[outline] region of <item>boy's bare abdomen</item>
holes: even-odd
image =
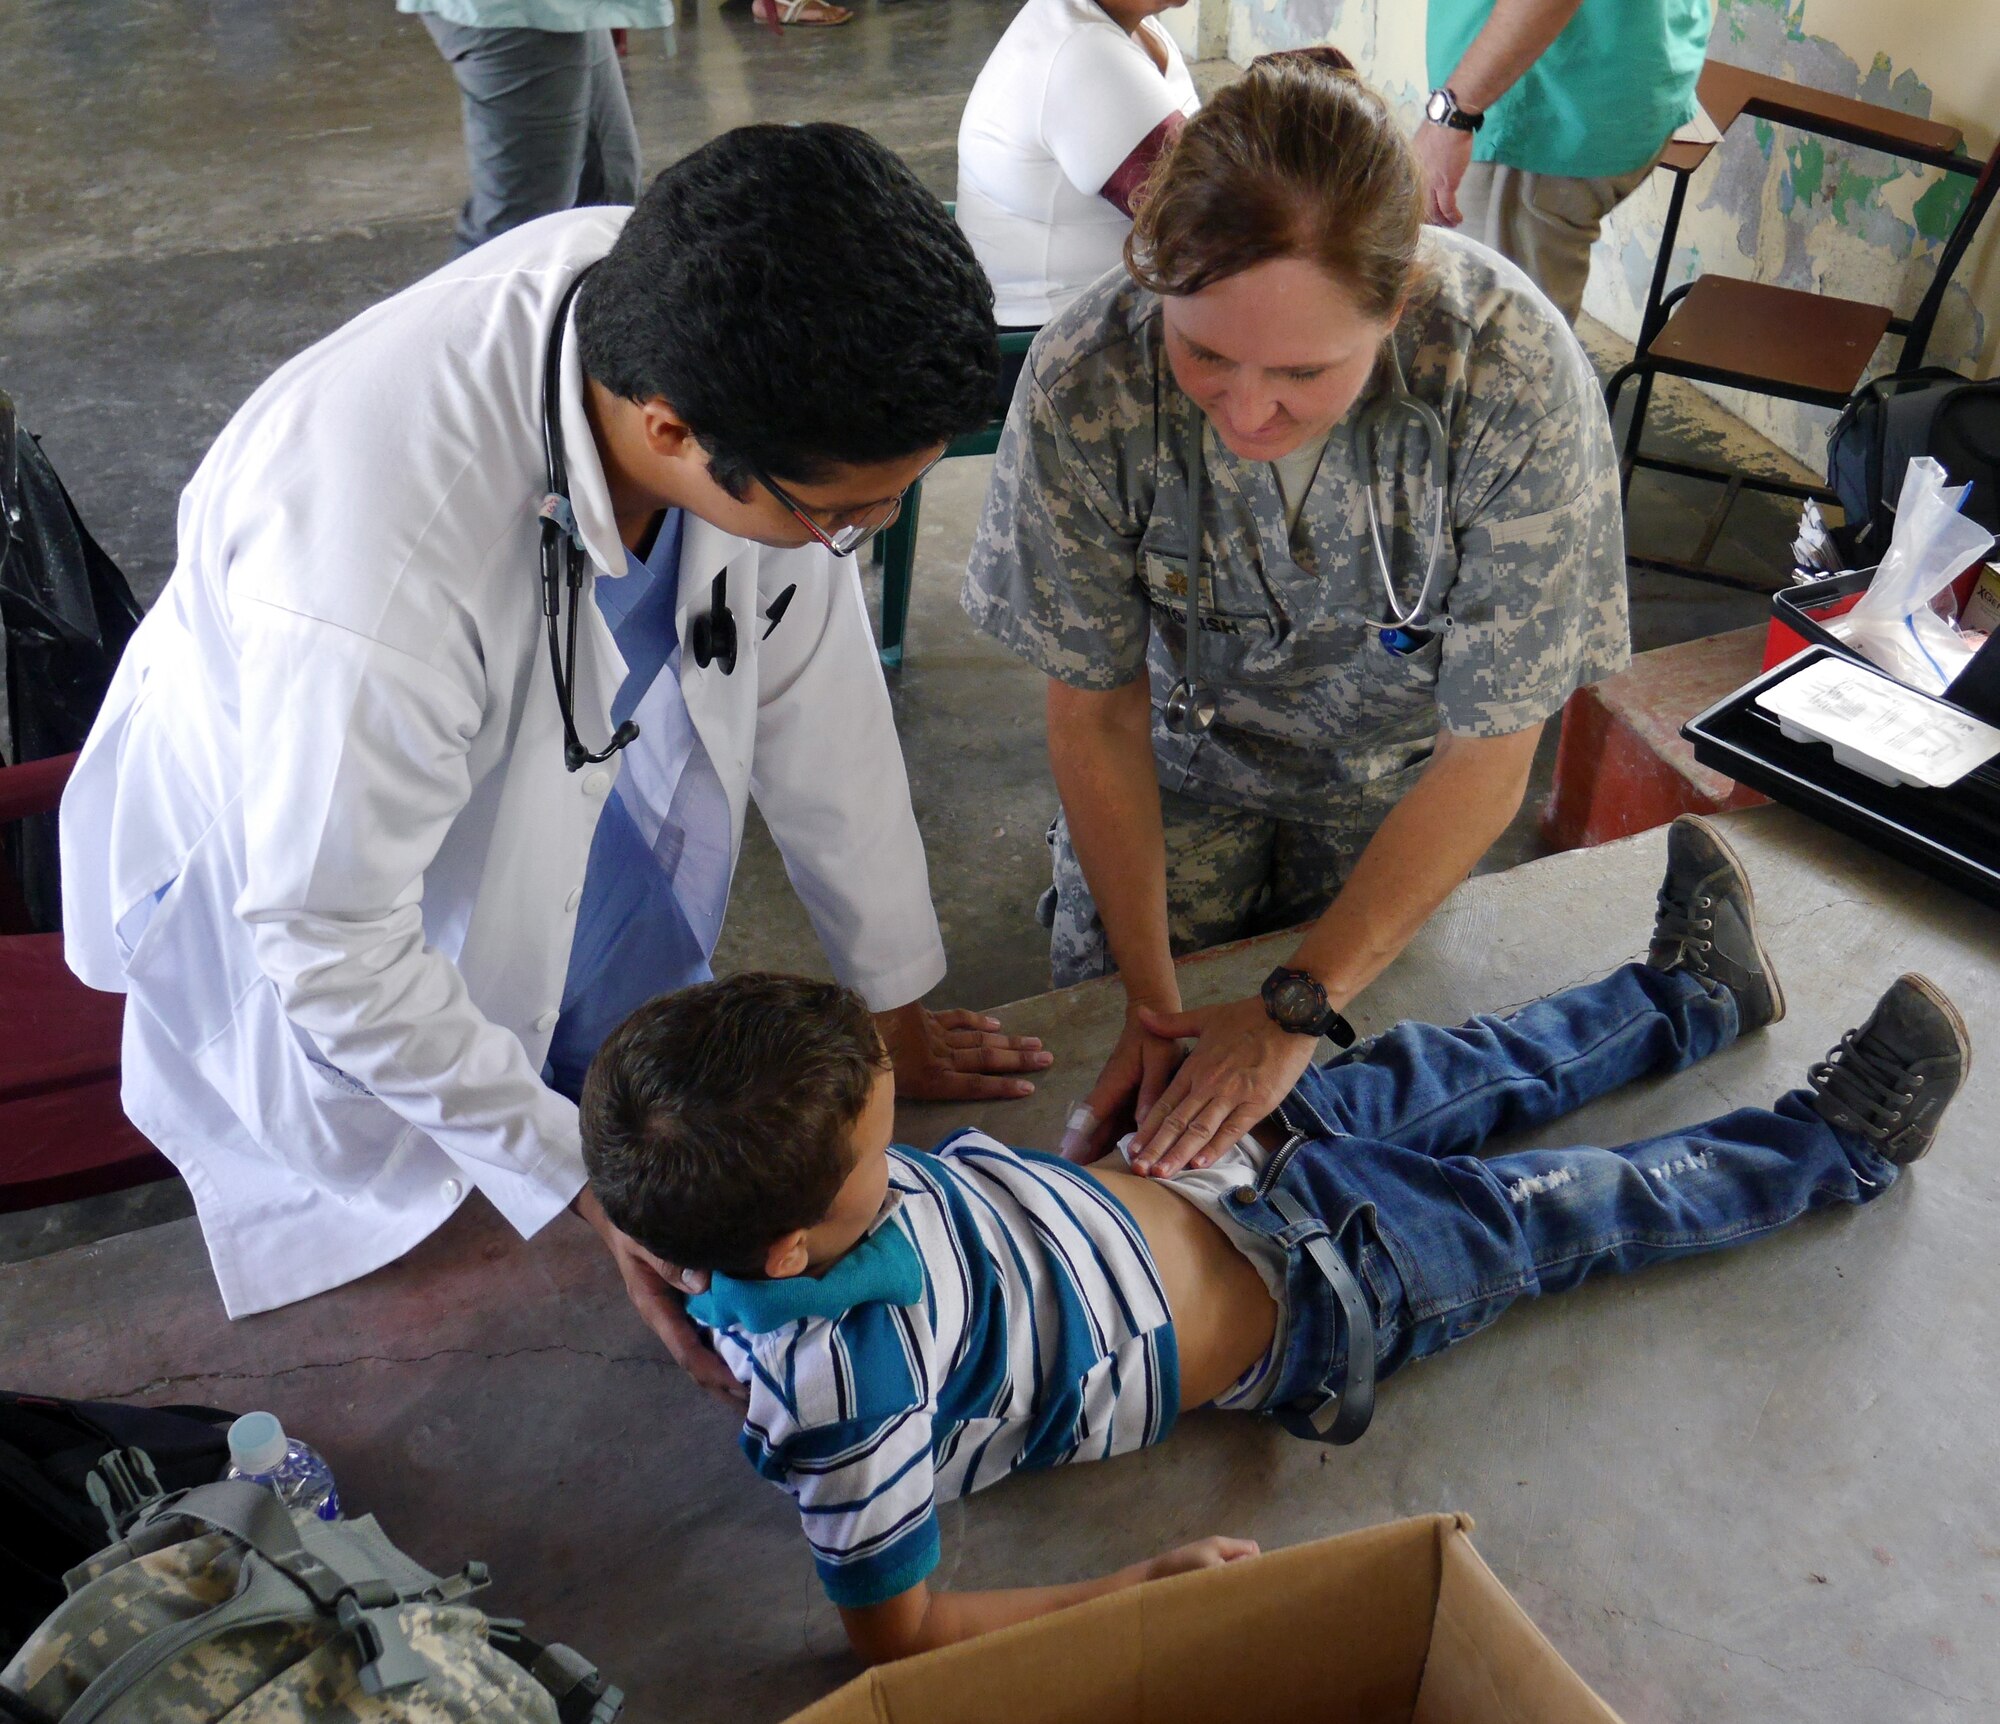
[[[1267,1352],[1275,1332],[1277,1309],[1259,1274],[1216,1224],[1163,1180],[1139,1178],[1123,1170],[1115,1155],[1083,1170],[1103,1184],[1127,1209],[1143,1233],[1162,1280],[1173,1315],[1178,1352],[1182,1410],[1204,1405],[1231,1386]]]

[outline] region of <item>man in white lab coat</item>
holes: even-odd
[[[637,206],[556,214],[505,235],[364,314],[279,370],[226,426],[181,499],[176,573],[129,647],[62,806],[68,961],[91,986],[125,992],[126,1111],[187,1178],[229,1314],[255,1313],[345,1283],[416,1246],[476,1188],[525,1236],[573,1206],[606,1238],[636,1304],[678,1357],[711,1385],[725,1376],[681,1316],[673,1276],[610,1226],[585,1189],[574,1097],[595,1044],[636,1003],[707,976],[750,797],[756,799],[836,973],[877,1010],[906,1094],[1019,1095],[1049,1056],[967,1013],[928,1015],[917,1002],[946,968],[901,756],[851,554],[952,436],[988,416],[997,362],[984,275],[943,209],[887,150],[848,127],[744,127],[663,173]],[[555,402],[556,463],[545,446],[544,388]]]

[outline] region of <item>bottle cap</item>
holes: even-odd
[[[246,1414],[233,1421],[228,1432],[228,1444],[232,1466],[247,1474],[270,1472],[281,1464],[287,1453],[287,1437],[278,1419],[272,1413],[259,1411]]]

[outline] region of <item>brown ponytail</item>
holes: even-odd
[[[1346,290],[1365,317],[1387,318],[1413,285],[1424,206],[1423,170],[1386,104],[1355,75],[1351,62],[1337,48],[1321,47],[1262,56],[1183,127],[1146,182],[1125,249],[1127,269],[1142,286],[1166,296],[1186,296],[1265,261],[1293,256],[1315,264]]]

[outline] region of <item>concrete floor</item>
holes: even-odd
[[[2000,1171],[1988,1123],[2000,1102],[2000,929],[1991,913],[1782,809],[1725,817],[1756,881],[1765,935],[1790,996],[1787,1020],[1683,1074],[1634,1086],[1536,1135],[1535,1143],[1623,1142],[1779,1095],[1904,967],[1931,973],[1963,1006],[1983,1053],[1933,1155],[1870,1209],[1815,1215],[1770,1241],[1521,1306],[1487,1335],[1384,1384],[1373,1429],[1351,1450],[1303,1445],[1255,1417],[1195,1414],[1157,1451],[1005,1484],[945,1511],[943,1582],[994,1587],[1082,1577],[1214,1531],[1285,1545],[1421,1511],[1469,1512],[1486,1559],[1569,1661],[1632,1724],[1977,1724],[2000,1709],[2000,1395],[1988,1366],[2000,1347]],[[0,1270],[11,1379],[42,1392],[270,1408],[325,1449],[347,1496],[434,1567],[482,1557],[498,1577],[489,1606],[586,1650],[631,1691],[633,1723],[776,1720],[851,1675],[836,1617],[820,1596],[791,1506],[734,1452],[733,1420],[669,1365],[630,1310],[586,1228],[566,1220],[525,1244],[477,1205],[403,1262],[338,1293],[234,1325],[222,1322],[195,1223],[184,1220]],[[1453,1020],[1597,975],[1643,948],[1665,844],[1657,831],[1464,885],[1355,1011],[1364,1033],[1404,1015]],[[1120,1008],[1110,983],[1020,1003],[1011,1016],[1085,1068],[1110,1045]],[[1243,992],[1273,961],[1269,940],[1190,960],[1183,985],[1195,1003]],[[1047,1146],[1061,1129],[1060,1089],[979,1113],[982,1124],[1016,1142]],[[898,1136],[927,1144],[971,1110],[907,1108]]]
[[[1224,1522],[1279,1542],[1416,1509],[1470,1507],[1489,1555],[1559,1642],[1632,1718],[1975,1717],[2000,1691],[1993,1664],[1992,1395],[1976,1362],[1990,1355],[1995,1196],[1991,1175],[1955,1158],[1884,1215],[1817,1230],[1837,1247],[1773,1246],[1769,1271],[1692,1267],[1659,1280],[1664,1295],[1595,1290],[1479,1352],[1397,1385],[1359,1469],[1242,1424],[1195,1420],[1169,1456],[1000,1493],[953,1520],[957,1572],[975,1582],[1084,1570]],[[327,1440],[351,1486],[439,1562],[470,1551],[496,1561],[513,1602],[605,1659],[647,1697],[642,1718],[685,1691],[691,1717],[774,1716],[843,1673],[781,1502],[739,1472],[722,1427],[648,1347],[585,1238],[551,1236],[525,1248],[476,1220],[364,1288],[255,1325],[222,1325],[177,1187],[0,1221],[0,1263],[147,1228],[0,1275],[8,1380],[56,1392],[164,1391],[275,1405]],[[233,408],[283,359],[443,260],[463,174],[455,89],[421,28],[380,1],[15,0],[0,11],[0,60],[12,73],[0,120],[0,375],[99,535],[149,599],[171,571],[177,491]],[[957,461],[928,482],[907,663],[893,687],[952,965],[937,1000],[984,1006],[1046,987],[1045,946],[1029,910],[1047,875],[1041,834],[1055,802],[1041,745],[1041,684],[964,623],[955,595],[988,463]],[[656,165],[741,120],[831,117],[869,126],[949,196],[957,112],[1012,0],[863,0],[855,27],[771,35],[740,5],[689,11],[677,32],[636,37],[628,75],[647,160]],[[1632,947],[1655,861],[1640,845],[1471,885],[1357,1014],[1458,1013],[1522,998]],[[1991,924],[1947,893],[1786,823],[1796,1031],[1772,1040],[1787,1075],[1819,1051],[1911,944],[1991,981]],[[752,831],[718,965],[821,968],[769,841]],[[1643,649],[1758,621],[1760,600],[1667,577],[1633,580],[1634,644]],[[1103,993],[1021,1009],[1022,1026],[1060,1028],[1060,1064],[1014,1133],[1033,1142],[1092,1075]],[[1664,388],[1652,419],[1656,442],[1786,472],[1784,460],[1688,389]],[[1689,551],[1710,497],[1689,483],[1641,475],[1629,519],[1632,545]],[[1783,566],[1789,510],[1746,496],[1716,559],[1763,577]],[[1723,1087],[1759,1101],[1789,1078],[1742,1054]],[[1539,854],[1531,807],[1490,860],[1496,868]],[[1625,357],[1617,338],[1590,325],[1582,333],[1603,368]],[[1684,1079],[1686,1103],[1706,1109],[1715,1072]],[[1839,1001],[1812,1000],[1815,975],[1839,980]],[[558,1539],[576,1504],[591,1538]],[[1838,1264],[1869,1290],[1858,1312]],[[1834,1590],[1796,1592],[1808,1570]]]

